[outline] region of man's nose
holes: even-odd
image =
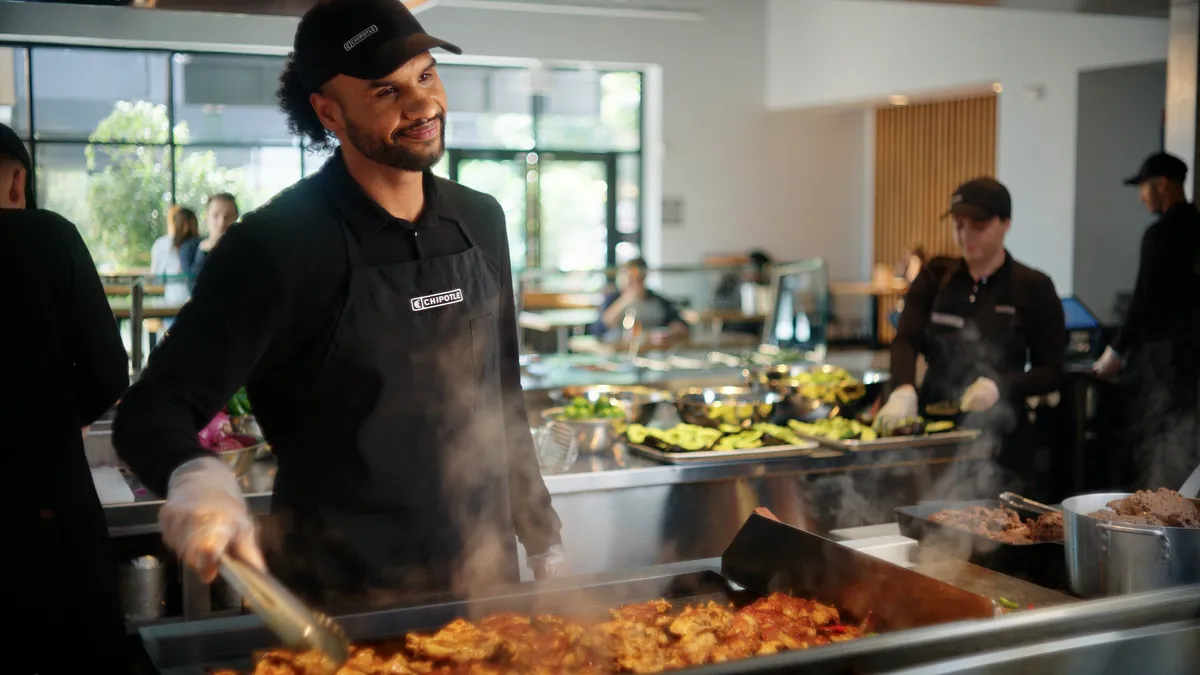
[[[425,95],[411,97],[404,102],[404,114],[406,118],[414,120],[425,119],[430,119],[439,115],[441,111],[440,106],[433,97]]]

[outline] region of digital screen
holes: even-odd
[[[1065,316],[1066,330],[1070,331],[1079,330],[1088,330],[1100,327],[1100,321],[1092,311],[1078,299],[1073,296],[1061,300]]]

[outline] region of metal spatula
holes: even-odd
[[[312,610],[274,578],[241,561],[227,555],[222,558],[219,567],[220,575],[244,598],[249,606],[280,639],[289,648],[300,650],[314,650],[323,654],[326,674],[333,675],[350,657],[350,645],[346,634],[330,617]]]
[[[1198,466],[1185,481],[1179,490],[1179,494],[1185,498],[1190,499],[1195,499],[1200,492],[1200,466]]]

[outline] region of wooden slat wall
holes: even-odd
[[[878,109],[876,116],[874,262],[893,268],[912,244],[920,244],[929,256],[956,254],[951,227],[939,217],[948,209],[950,197],[956,187],[970,178],[995,175],[996,166],[996,95]],[[894,332],[888,319],[895,298],[886,298],[880,304],[879,335],[889,342]]]

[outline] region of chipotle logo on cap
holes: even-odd
[[[362,31],[344,43],[344,50],[348,52],[368,37],[378,32],[377,25],[372,24],[372,25]]]

